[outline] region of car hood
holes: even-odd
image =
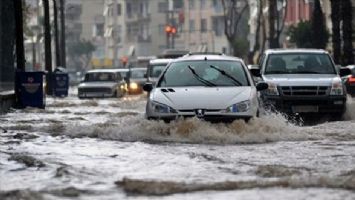
[[[274,74],[272,75],[263,75],[263,80],[266,82],[271,82],[281,86],[314,86],[312,85],[321,86],[329,86],[331,85],[333,81],[339,81],[341,80],[337,74]]]
[[[177,87],[169,88],[155,88],[152,92],[150,97],[152,101],[154,101],[165,104],[179,110],[184,109],[224,109],[236,103],[247,100],[251,97],[252,88],[249,86],[245,87],[190,87],[182,88],[184,87],[175,88]],[[161,91],[165,89],[170,91]]]
[[[143,84],[148,81],[147,80],[146,78],[132,78],[131,77],[130,82],[140,83],[138,84]]]
[[[115,87],[118,83],[112,82],[86,82],[79,84],[78,88],[100,88],[104,87],[109,88]]]

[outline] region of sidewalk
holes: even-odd
[[[15,101],[15,99],[14,88],[13,83],[0,83],[0,113],[4,113],[10,109],[13,105]]]

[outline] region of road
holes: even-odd
[[[0,126],[3,130],[0,136],[0,199],[95,199],[280,199],[355,199],[355,115],[355,103],[349,102],[346,120],[339,122],[327,122],[311,126],[300,126],[287,122],[281,115],[268,114],[247,124],[242,121],[237,121],[230,124],[212,124],[195,119],[182,120],[168,124],[157,121],[144,120],[145,96],[131,96],[120,99],[104,99],[78,100],[73,92],[69,97],[62,99],[47,98],[47,106],[45,110],[30,108],[13,111],[0,117]]]

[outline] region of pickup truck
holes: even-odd
[[[255,65],[249,66],[251,73],[269,85],[268,89],[261,93],[261,97],[265,106],[270,109],[279,111],[286,114],[303,114],[307,113],[326,114],[330,114],[333,116],[341,117],[346,110],[347,95],[345,87],[340,77],[350,73],[350,71],[338,68],[327,51],[323,50],[309,49],[271,49],[265,51],[260,60],[259,65]]]

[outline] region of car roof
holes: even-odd
[[[171,61],[175,59],[167,58],[169,59],[165,58],[161,58],[163,59],[154,59],[150,60],[150,64],[167,64],[171,62]]]
[[[131,68],[132,71],[146,71],[148,69],[146,68]]]
[[[120,68],[122,69],[96,69],[87,71],[87,73],[103,72],[104,74],[104,72],[108,73],[123,72],[128,72],[129,70],[125,68]]]
[[[320,54],[318,53],[328,54],[328,52],[322,49],[269,49],[265,51],[265,54],[276,54],[293,53],[316,53]]]
[[[237,57],[229,56],[222,54],[188,54],[184,56],[176,59],[171,62],[191,61],[206,60],[223,60],[232,61],[236,61],[244,63],[243,60]]]

